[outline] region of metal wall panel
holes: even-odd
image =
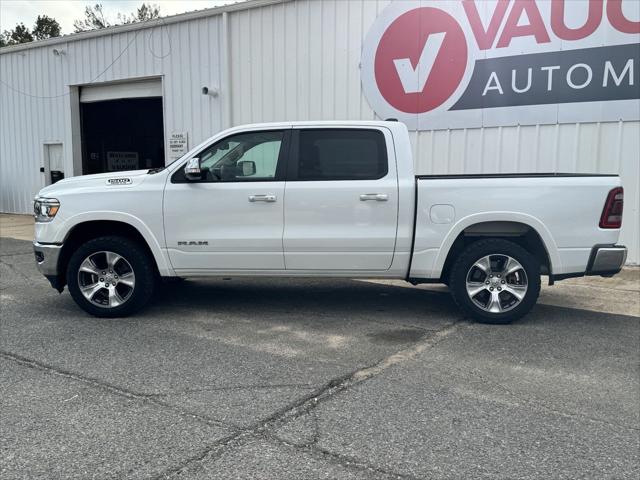
[[[54,56],[51,47],[36,47],[0,55],[0,102],[0,212],[30,212],[32,197],[44,183],[39,169],[43,161],[43,143],[59,141],[64,144],[65,172],[72,172],[71,113],[68,85],[158,76],[163,79],[166,138],[173,131],[188,131],[190,147],[226,126],[266,121],[324,119],[372,119],[376,117],[362,93],[359,70],[362,41],[374,19],[387,4],[389,0],[299,0],[228,12],[228,39],[224,39],[221,14],[69,42],[55,46],[66,51],[64,55]],[[549,171],[620,173],[625,187],[625,210],[622,242],[631,247],[629,261],[638,264],[640,249],[639,204],[640,122],[598,123],[501,127],[411,132],[417,173],[545,172]],[[228,40],[230,86],[224,85],[223,50]],[[202,86],[222,88],[218,98],[200,94]],[[226,123],[222,104],[226,99],[230,107]]]
[[[33,197],[46,181],[38,169],[44,164],[43,144],[47,142],[63,143],[65,176],[69,176],[73,170],[71,130],[70,86],[127,80],[150,77],[160,77],[163,83],[165,139],[174,131],[188,131],[190,145],[194,145],[222,129],[221,99],[201,94],[202,86],[219,87],[221,83],[220,59],[221,39],[221,15],[168,24],[158,23],[156,27],[113,34],[59,44],[54,48],[65,51],[62,55],[54,55],[52,47],[38,47],[0,54],[0,149],[0,211],[20,213],[30,212]]]

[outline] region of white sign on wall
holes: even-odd
[[[173,132],[169,139],[169,154],[168,156],[170,161],[176,160],[181,157],[188,152],[188,136],[187,132]]]
[[[397,118],[413,130],[439,129],[505,125],[640,120],[640,3],[636,0],[600,0],[580,1],[558,0],[403,0],[391,3],[373,23],[364,41],[361,68],[363,90],[372,108],[382,118]]]

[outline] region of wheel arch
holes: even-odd
[[[64,239],[58,262],[58,275],[62,285],[66,285],[66,269],[71,256],[75,249],[87,241],[96,238],[103,236],[121,236],[133,240],[144,248],[153,260],[155,270],[161,275],[167,275],[168,264],[155,238],[149,239],[150,233],[145,231],[146,235],[140,229],[128,222],[121,220],[103,219],[101,220],[90,220],[78,221],[68,230]]]
[[[513,242],[521,246],[534,255],[540,263],[542,273],[548,275],[560,269],[560,260],[555,242],[547,228],[536,218],[528,215],[507,213],[509,214],[482,214],[470,216],[457,223],[444,240],[434,263],[433,277],[447,280],[452,265],[455,259],[464,248],[471,243],[484,238],[502,238]]]

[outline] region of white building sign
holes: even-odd
[[[186,154],[188,150],[188,136],[187,132],[173,132],[169,139],[169,153],[168,157],[170,161],[176,160]]]
[[[461,128],[505,125],[640,120],[640,2],[633,0],[576,1],[562,0],[506,0],[495,1],[473,0],[412,0],[392,2],[374,22],[366,37],[362,52],[362,84],[367,100],[381,118],[398,118],[414,130]]]

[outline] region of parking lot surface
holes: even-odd
[[[528,317],[510,326],[477,325],[461,316],[443,287],[408,287],[398,283],[342,280],[201,279],[163,286],[150,308],[131,318],[106,320],[90,317],[77,308],[66,291],[60,296],[36,270],[29,241],[0,238],[0,478],[171,478],[264,478],[394,479],[399,478],[637,478],[640,474],[640,335],[638,269],[626,273],[613,290],[604,282],[567,284],[554,293],[543,292],[542,302]]]

